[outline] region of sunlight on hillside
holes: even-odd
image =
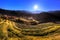
[[[18,25],[18,23],[5,19],[0,18],[0,40],[60,40],[60,24],[54,24],[54,23],[43,23],[43,24],[38,24],[38,25],[30,25],[29,26],[25,24],[22,25],[22,24]],[[23,26],[26,25],[26,27]],[[17,27],[19,26],[20,28]],[[18,25],[18,26],[17,26]],[[34,26],[34,27],[33,27]]]

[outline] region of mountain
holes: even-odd
[[[17,10],[12,10],[0,9],[0,14],[4,16],[5,17],[7,16],[5,16],[6,14],[9,19],[9,15],[12,20],[14,17],[18,18],[22,17],[27,19],[26,20],[32,17],[32,21],[34,19],[35,20],[40,22],[38,23],[42,23],[51,22],[56,23],[60,21],[60,10],[56,11],[43,12],[37,13],[35,14],[31,12],[25,11],[23,11],[19,10],[21,11]]]
[[[52,22],[56,23],[60,21],[60,11],[55,11],[51,12],[41,12],[40,14],[36,14],[37,18],[36,16],[37,19],[38,21],[39,19],[40,23]]]
[[[54,23],[52,22],[55,22],[60,21],[60,15],[59,17],[60,14],[60,10],[59,12],[53,11],[55,12],[42,12],[38,14],[29,14],[31,13],[26,11],[22,11],[10,10],[0,9],[0,40],[60,40],[60,24]],[[36,21],[41,22],[34,25],[31,25],[30,22],[31,22],[35,23],[34,22],[36,23]],[[23,21],[23,23],[20,22]],[[18,23],[17,21],[18,19]],[[23,17],[22,18],[22,16],[23,16]],[[25,17],[26,17],[26,18],[25,19]],[[32,19],[31,20],[31,18],[32,18]],[[34,21],[32,21],[32,20],[33,20]]]
[[[37,11],[39,10],[35,11],[32,11],[33,14],[37,14],[36,13],[38,14],[43,11]]]
[[[23,10],[24,11],[14,10],[10,10],[0,9],[0,14],[6,15],[15,16],[19,16],[17,17],[22,16],[24,15],[25,16],[30,16],[31,15],[30,12],[27,12]]]
[[[14,10],[10,10],[0,9],[0,15],[3,15],[0,17],[7,19],[14,21],[16,21],[17,23],[17,21],[21,23],[22,22],[26,22],[27,23],[28,22],[33,24],[37,23],[37,20],[33,19],[35,18],[33,13],[32,15],[31,12],[24,11]]]

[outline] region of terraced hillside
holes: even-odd
[[[60,24],[50,23],[44,23],[35,25],[31,25],[23,24],[16,22],[6,19],[0,18],[0,40],[60,40]]]
[[[0,9],[0,40],[60,40],[60,18],[59,20],[60,16],[60,11],[48,12],[43,12],[39,14],[32,14],[29,12],[21,11],[17,11],[11,10],[13,11],[9,10]]]

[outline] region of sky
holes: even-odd
[[[24,10],[31,11],[35,11],[34,6],[35,5],[39,6],[38,7],[38,9],[36,10],[41,11],[47,11],[56,10],[60,10],[60,0],[0,0],[0,8],[11,10]]]

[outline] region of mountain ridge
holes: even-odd
[[[40,12],[39,14],[35,13],[37,14],[32,14],[31,12],[23,11],[12,10],[0,9],[0,14],[1,14],[5,17],[6,14],[9,19],[8,15],[9,16],[13,17],[12,18],[16,17],[20,18],[18,17],[24,17],[28,18],[31,17],[36,20],[40,22],[41,23],[52,22],[57,23],[57,21],[60,21],[60,10],[56,11],[44,12]]]

